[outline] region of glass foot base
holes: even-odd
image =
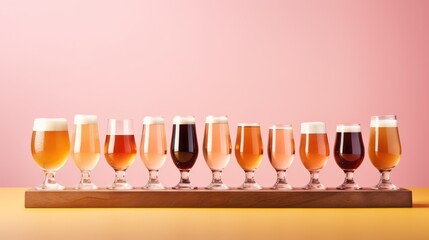
[[[384,183],[381,183],[377,184],[378,185],[372,187],[371,189],[378,190],[399,190],[399,188],[393,184],[389,183],[390,184]]]
[[[237,189],[246,190],[258,190],[263,188],[258,184],[256,183],[244,183]]]
[[[92,183],[90,184],[80,184],[74,187],[74,189],[81,190],[94,190],[99,188],[94,184]]]
[[[226,185],[221,183],[212,183],[206,187],[206,189],[213,190],[226,190],[230,188]]]
[[[305,190],[326,190],[326,187],[322,184],[318,183],[320,184],[308,184],[304,187],[302,188]]]
[[[166,188],[163,184],[159,183],[150,183],[146,184],[143,188],[143,189],[154,190],[159,190],[166,189]]]
[[[130,184],[126,183],[116,183],[112,184],[112,185],[108,187],[108,189],[117,190],[124,190],[133,189],[133,188]]]
[[[280,184],[278,183],[274,185],[270,188],[276,190],[292,190],[293,188],[290,184],[286,183],[282,183]]]
[[[53,184],[42,184],[38,186],[34,187],[34,189],[39,190],[63,190],[65,187],[57,183]]]
[[[342,184],[335,189],[342,190],[358,190],[362,188],[357,184],[348,183],[344,183]]]
[[[180,184],[175,185],[177,186],[172,187],[172,189],[179,190],[191,190],[196,189],[198,188],[190,184],[178,183]]]

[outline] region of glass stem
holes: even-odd
[[[90,175],[90,171],[88,170],[85,170],[81,171],[81,177],[80,184],[91,184]]]
[[[158,176],[158,174],[159,170],[149,170],[149,183],[159,183]]]
[[[118,170],[116,171],[115,172],[115,178],[114,183],[117,184],[122,184],[126,183],[125,172],[125,170]]]
[[[222,182],[221,175],[222,171],[216,170],[212,170],[212,176],[213,174],[212,183],[217,184],[222,184]]]
[[[256,183],[255,179],[254,178],[254,171],[250,170],[251,171],[245,171],[245,183]]]
[[[278,170],[277,173],[277,184],[284,184],[288,183],[286,181],[286,170]]]
[[[181,177],[180,182],[180,183],[189,184],[190,184],[189,175],[189,170],[180,170]]]
[[[381,172],[381,176],[380,183],[383,184],[392,184],[390,180],[390,174],[391,170],[382,170]]]
[[[315,185],[320,184],[319,177],[318,175],[319,171],[310,171],[311,176],[310,179],[310,184],[311,184]]]
[[[354,184],[354,180],[353,177],[354,172],[352,171],[345,171],[346,177],[345,176],[345,181],[344,183],[350,184]]]
[[[55,171],[45,171],[45,174],[44,185],[49,185],[56,184],[55,177]]]

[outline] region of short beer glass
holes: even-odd
[[[188,189],[197,189],[191,183],[189,177],[189,172],[195,163],[197,159],[199,150],[198,147],[197,137],[195,123],[195,118],[192,116],[175,116],[173,120],[173,126],[171,144],[170,149],[170,153],[175,166],[179,169],[181,176],[179,183],[172,189],[184,190]]]
[[[158,189],[166,189],[160,182],[158,178],[158,173],[160,169],[164,164],[166,159],[167,149],[166,138],[164,124],[164,119],[161,117],[155,117],[147,116],[149,117],[144,117],[140,149],[140,155],[143,162],[149,172],[149,179],[147,184],[142,188],[155,190]]]
[[[302,162],[305,167],[310,173],[310,182],[303,188],[310,190],[323,190],[327,188],[324,185],[320,183],[318,175],[320,171],[325,165],[329,157],[330,152],[329,147],[326,131],[325,123],[321,122],[305,122],[301,124],[300,158]]]
[[[135,139],[133,131],[133,121],[130,119],[121,120],[115,119],[108,119],[108,128],[104,148],[104,154],[107,161],[110,166],[114,169],[115,173],[115,179],[113,184],[108,188],[117,190],[126,189],[132,189],[132,187],[126,180],[125,173],[128,168],[134,161],[136,157],[136,146]]]
[[[75,164],[81,172],[81,176],[80,183],[74,188],[79,189],[97,189],[97,186],[91,182],[90,175],[91,172],[98,162],[100,157],[100,145],[98,127],[98,123],[97,116],[93,115],[75,115],[74,119],[74,123],[75,127],[72,137],[71,156]]]
[[[368,152],[371,162],[381,173],[381,177],[379,183],[373,187],[374,189],[387,190],[396,190],[399,188],[393,184],[390,179],[390,172],[400,161],[402,150],[399,135],[397,120],[396,115],[386,115],[384,116],[372,116],[370,126],[370,137],[369,141]]]
[[[360,189],[359,185],[354,182],[353,176],[354,172],[361,164],[364,158],[365,150],[362,138],[361,132],[361,128],[359,124],[345,125],[341,124],[336,126],[336,136],[334,150],[334,155],[337,165],[344,171],[346,176],[344,182],[336,189],[347,190],[355,190]]]
[[[238,162],[241,167],[245,172],[245,180],[243,184],[238,188],[248,190],[262,189],[262,187],[256,182],[254,178],[254,174],[256,170],[259,166],[262,160],[263,156],[263,145],[261,136],[260,125],[257,123],[240,123],[238,125],[236,141],[235,148],[235,155]]]
[[[203,153],[207,164],[212,172],[212,182],[205,188],[210,189],[218,190],[229,189],[222,181],[221,177],[222,171],[227,165],[230,159],[231,151],[231,142],[228,123],[228,118],[225,116],[208,116],[206,119],[203,146]]]
[[[55,177],[56,171],[62,167],[67,161],[70,151],[70,143],[68,131],[67,120],[63,118],[38,118],[34,120],[31,142],[31,151],[33,159],[44,172],[45,175],[44,183],[34,188],[38,190],[60,190],[65,188],[56,182]]]
[[[292,125],[274,125],[269,128],[268,147],[268,156],[271,164],[277,172],[277,180],[272,189],[287,190],[291,190],[292,186],[286,182],[286,171],[291,165],[294,159],[295,153],[295,145],[294,141]]]

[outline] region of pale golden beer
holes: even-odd
[[[325,123],[321,122],[306,122],[301,124],[301,133],[300,150],[300,154],[301,160],[306,169],[310,172],[311,176],[310,182],[303,189],[309,189],[322,190],[327,188],[319,182],[318,175],[319,171],[324,167],[329,157],[330,152],[328,140],[327,136],[326,131]]]
[[[290,166],[294,160],[295,152],[295,145],[292,127],[291,125],[274,125],[269,128],[268,147],[268,153],[269,159],[271,164],[277,172],[277,180],[272,189],[291,190],[292,186],[286,182],[286,171]]]
[[[79,185],[76,186],[77,189],[97,189],[97,186],[92,183],[90,178],[90,174],[91,170],[95,167],[98,162],[100,158],[100,144],[98,128],[98,121],[97,116],[93,115],[82,115],[78,114],[80,115],[75,115],[74,121],[75,129],[72,136],[71,156],[74,161],[75,165],[81,170],[81,179]]]
[[[261,189],[261,186],[255,182],[254,177],[254,172],[259,166],[262,160],[263,156],[263,147],[260,129],[260,125],[256,123],[252,123],[248,124],[240,124],[238,125],[236,142],[235,147],[235,155],[237,160],[239,164],[246,174],[245,182],[242,184],[241,189]]]
[[[165,187],[159,182],[158,177],[158,173],[159,169],[163,166],[166,160],[167,149],[165,129],[164,126],[164,119],[161,117],[145,117],[143,121],[143,125],[141,141],[140,148],[140,155],[143,162],[146,167],[149,171],[149,179],[148,183],[143,188],[150,189],[164,189]]]
[[[67,120],[62,118],[38,118],[34,120],[31,142],[31,150],[34,161],[38,164],[39,167],[45,171],[45,182],[35,189],[63,189],[64,187],[55,182],[55,172],[66,163],[70,150],[70,142],[68,132]]]
[[[225,116],[208,116],[206,119],[204,136],[203,145],[203,153],[207,164],[212,172],[212,181],[210,185],[205,188],[210,189],[228,189],[228,187],[222,182],[221,175],[222,170],[226,167],[230,159],[231,151],[231,142],[228,123],[228,118]]]
[[[384,116],[374,116],[371,118],[370,131],[370,138],[368,148],[368,154],[373,165],[382,173],[380,182],[373,188],[387,190],[394,190],[399,189],[390,182],[390,172],[400,161],[402,151],[401,146],[396,116],[392,115],[386,115]]]

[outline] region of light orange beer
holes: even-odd
[[[231,151],[231,142],[228,124],[228,121],[226,117],[208,117],[205,124],[205,130],[203,144],[203,153],[207,164],[211,170],[218,171],[222,171],[227,165],[230,159]]]
[[[93,115],[76,115],[75,120],[75,130],[72,136],[71,156],[75,163],[78,168],[82,171],[89,171],[93,169],[99,161],[100,157],[100,145],[99,134],[98,130],[97,117]]]
[[[259,124],[239,124],[238,126],[236,142],[235,149],[235,155],[238,162],[241,167],[246,171],[253,171],[258,168],[262,160],[263,156],[263,147],[261,135],[260,128]]]
[[[31,150],[33,158],[40,168],[47,171],[53,171],[57,170],[63,166],[67,160],[70,150],[70,143],[66,119],[56,119],[38,118],[40,119],[35,119],[33,129],[31,141]]]
[[[295,154],[295,146],[292,127],[289,125],[280,125],[278,126],[276,125],[269,128],[268,150],[268,154],[270,162],[274,168],[274,169],[279,170],[287,170],[293,162]]]
[[[396,119],[392,119],[376,120],[371,120],[370,134],[370,138],[369,142],[368,151],[369,156],[372,163],[377,169],[381,171],[386,170],[390,170],[398,164],[400,160],[402,151]]]
[[[167,149],[166,138],[164,124],[164,120],[159,117],[146,117],[144,120],[141,140],[140,151],[140,155],[142,160],[144,164],[148,170],[159,170],[164,164],[166,159]]]
[[[324,123],[314,122],[310,123],[302,123],[301,128],[300,153],[301,160],[306,169],[310,171],[316,171],[322,169],[325,165],[329,157],[330,152],[328,140]]]

